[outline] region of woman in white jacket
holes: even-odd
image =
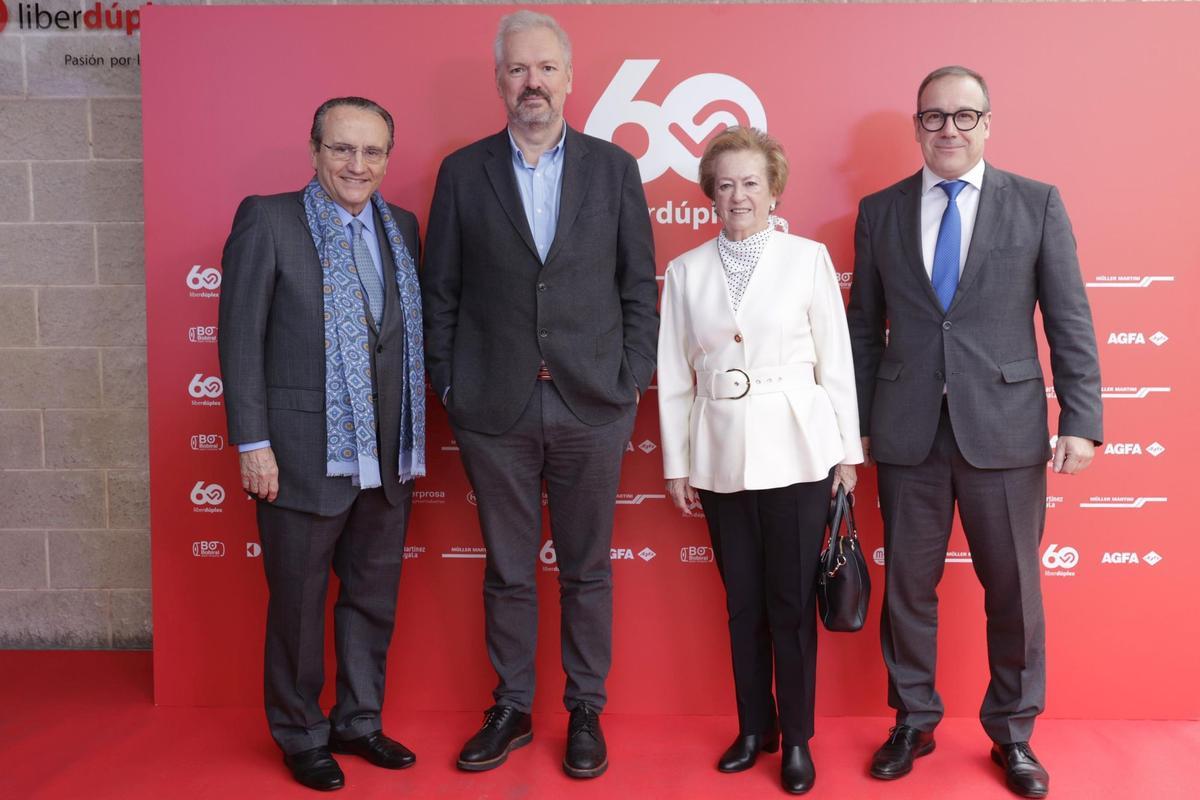
[[[771,214],[787,181],[788,167],[781,147],[766,134],[752,128],[731,128],[711,140],[700,162],[700,183],[724,226],[718,237],[672,260],[666,273],[658,354],[658,382],[664,468],[668,494],[680,509],[702,504],[726,593],[740,734],[717,764],[723,773],[751,768],[760,751],[774,752],[783,738],[782,785],[791,793],[808,792],[816,776],[807,744],[813,733],[816,655],[815,590],[820,552],[831,492],[840,484],[853,490],[856,464],[863,462],[850,346],[841,294],[830,257],[823,244],[787,234],[785,222]]]

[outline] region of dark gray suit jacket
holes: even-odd
[[[439,398],[452,386],[446,406],[455,425],[488,434],[500,434],[515,424],[532,391],[541,360],[545,361],[566,404],[579,419],[592,426],[614,421],[635,402],[636,390],[648,387],[655,367],[658,321],[653,239],[645,198],[635,159],[613,144],[567,129],[559,216],[555,236],[544,265],[539,259],[513,175],[510,140],[505,130],[448,155],[441,166],[430,213],[422,277],[427,370]]]
[[[342,512],[352,503],[358,491],[347,477],[326,477],[325,372],[322,269],[306,220],[302,192],[250,197],[241,202],[223,252],[218,339],[230,443],[245,443],[270,439],[278,464],[280,489],[275,506],[330,516]],[[369,329],[383,488],[393,506],[403,499],[397,475],[399,430],[402,410],[404,329],[394,269],[381,219],[376,212],[376,227],[385,268],[386,295],[382,329]],[[414,215],[400,207],[389,206],[414,260],[418,257],[418,226]]]
[[[943,313],[923,264],[920,234],[921,172],[861,201],[857,220],[855,272],[848,317],[855,362],[862,435],[871,437],[872,456],[881,463],[919,465],[930,451],[938,423],[944,384],[954,433],[961,452],[972,465],[982,468],[1010,468],[1034,465],[1050,458],[1045,388],[1035,332],[1035,308],[1040,308],[1060,410],[1057,433],[1102,440],[1100,376],[1092,319],[1076,255],[1075,240],[1060,195],[1055,188],[986,165],[969,253],[951,307]]]

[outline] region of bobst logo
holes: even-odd
[[[216,267],[204,267],[198,264],[192,266],[186,277],[186,282],[190,296],[211,298],[216,297],[222,281],[222,274]]]
[[[225,557],[225,545],[222,541],[210,540],[208,541],[197,541],[192,543],[192,553],[194,557],[204,558]]]
[[[193,326],[188,329],[188,340],[192,343],[217,343],[217,336],[218,326],[214,325],[207,326]]]
[[[714,552],[711,546],[683,546],[680,550],[680,562],[687,564],[693,564],[712,563],[714,560]]]
[[[649,143],[638,164],[643,182],[648,184],[670,170],[689,181],[697,183],[699,159],[709,138],[730,126],[749,125],[766,131],[767,123],[765,109],[754,91],[739,79],[721,73],[706,73],[689,77],[674,87],[659,105],[635,98],[661,61],[657,59],[631,59],[624,62],[595,105],[585,125],[585,133],[611,141],[617,129],[626,124],[639,125],[645,132]]]
[[[218,434],[195,434],[190,437],[190,446],[193,451],[221,451],[224,447],[224,439],[222,435]]]

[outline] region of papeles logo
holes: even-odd
[[[1052,542],[1042,556],[1042,564],[1045,568],[1045,575],[1050,576],[1074,576],[1073,568],[1078,565],[1080,558],[1079,552],[1076,548],[1068,546],[1060,546]]]
[[[219,291],[222,281],[222,273],[215,267],[205,267],[197,264],[191,267],[185,279],[191,297],[214,298],[219,296]]]
[[[46,9],[39,2],[28,3],[17,2],[15,6],[17,26],[19,30],[44,31],[74,31],[78,30],[97,31],[123,31],[127,36],[131,36],[140,29],[140,8],[124,9],[119,2],[104,3],[96,2],[82,9],[77,7],[73,9]],[[10,12],[4,1],[0,0],[0,33],[4,30],[11,16]],[[147,1],[146,6],[153,4]]]
[[[764,105],[748,85],[733,76],[717,73],[707,73],[691,76],[677,84],[659,104],[635,98],[660,63],[659,59],[626,59],[592,109],[584,128],[585,133],[610,141],[621,126],[631,124],[642,128],[648,140],[646,152],[637,160],[643,183],[650,183],[669,170],[691,182],[696,183],[699,160],[709,139],[729,127],[746,124],[766,131],[767,121]]]
[[[218,513],[223,509],[219,508],[223,503],[226,496],[224,488],[219,484],[215,483],[207,484],[202,480],[195,483],[190,492],[190,500],[193,505],[193,511],[199,513]]]
[[[206,376],[201,373],[196,373],[188,384],[188,394],[193,398],[191,402],[192,406],[216,406],[221,404],[220,398],[223,393],[223,383],[218,376]]]

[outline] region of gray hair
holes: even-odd
[[[312,126],[310,132],[310,140],[315,146],[319,146],[323,141],[325,116],[328,111],[337,107],[351,107],[376,113],[385,121],[388,131],[388,151],[390,152],[394,144],[394,124],[392,116],[380,105],[372,100],[355,96],[331,98],[320,105],[314,114]]]
[[[984,108],[979,110],[986,112],[991,110],[989,93],[987,85],[982,75],[966,67],[958,65],[942,66],[929,73],[920,84],[917,95],[917,110],[920,111],[920,99],[923,92],[930,83],[945,77],[966,77],[975,81],[982,91],[984,102]]]
[[[503,58],[505,40],[510,35],[540,28],[548,29],[556,35],[565,58],[565,66],[570,66],[572,62],[572,50],[570,41],[566,33],[559,25],[554,18],[548,15],[527,10],[521,10],[501,17],[494,43],[494,53],[495,65],[498,69]]]

